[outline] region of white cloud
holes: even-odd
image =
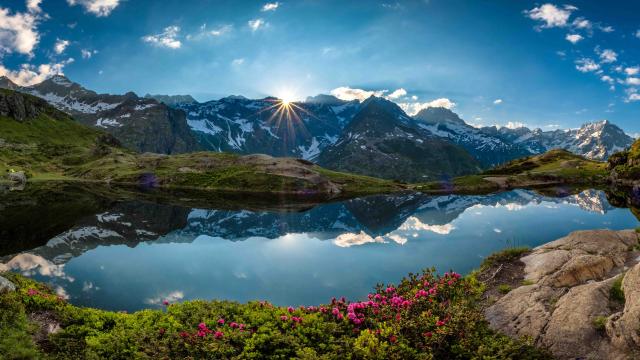
[[[629,94],[627,101],[631,102],[640,101],[640,94],[636,93]]]
[[[406,96],[407,94],[406,90],[403,88],[399,88],[388,95],[387,98],[392,99],[397,99],[401,97]]]
[[[526,127],[526,124],[521,122],[515,121],[511,121],[504,125],[504,127],[511,129],[516,129]]]
[[[81,55],[83,59],[88,59],[92,57],[93,55],[98,53],[98,51],[96,50],[90,51],[92,50],[85,49],[81,49]]]
[[[572,26],[577,29],[591,29],[592,25],[590,21],[582,17],[578,17],[580,18],[576,18],[572,23]]]
[[[270,11],[275,11],[280,5],[280,3],[279,2],[276,2],[272,3],[267,3],[262,7],[261,11],[265,12]]]
[[[565,6],[561,8],[549,3],[548,3],[524,12],[530,18],[544,23],[541,28],[563,27],[567,25],[568,20],[572,12],[578,8],[571,6]]]
[[[254,32],[265,26],[266,26],[266,22],[263,19],[259,18],[257,19],[256,19],[248,21],[248,24],[252,31]]]
[[[43,1],[41,0],[27,0],[26,4],[27,6],[28,11],[31,12],[36,13],[41,11],[40,4]]]
[[[54,46],[54,52],[57,54],[62,54],[70,43],[68,40],[57,39],[57,40]]]
[[[223,25],[215,29],[208,31],[207,34],[208,34],[215,37],[220,36],[229,32],[232,30],[232,25]]]
[[[628,77],[625,81],[626,84],[629,85],[636,86],[640,85],[640,78],[636,77]]]
[[[411,216],[397,229],[403,231],[430,231],[438,234],[445,235],[450,234],[456,227],[450,223],[441,225],[432,225],[426,224],[422,222],[417,217]]]
[[[27,86],[39,83],[56,74],[63,74],[63,67],[73,62],[73,58],[70,58],[65,61],[58,63],[46,64],[42,64],[36,67],[36,66],[28,64],[22,64],[19,70],[10,70],[0,64],[0,76],[5,76],[15,83],[21,86]]]
[[[624,72],[627,74],[625,75],[631,76],[636,75],[640,73],[640,67],[638,66],[634,66],[636,67],[628,67],[624,69]]]
[[[244,58],[239,58],[232,60],[231,65],[235,66],[239,66],[244,64],[245,60]]]
[[[614,32],[615,31],[613,27],[611,26],[602,26],[601,25],[600,30],[606,33]]]
[[[372,96],[383,96],[388,90],[369,91],[361,89],[356,89],[345,86],[331,90],[331,95],[343,100],[350,101],[354,100],[363,101]]]
[[[618,54],[614,51],[610,49],[605,49],[599,54],[602,62],[605,63],[612,63],[618,60],[617,59]]]
[[[353,246],[357,246],[366,244],[371,243],[385,243],[384,237],[378,236],[374,238],[367,234],[363,230],[359,233],[345,233],[338,236],[333,242],[336,245],[340,247],[347,248]]]
[[[98,17],[105,17],[109,15],[119,4],[120,0],[67,0],[67,2],[70,6],[79,5],[83,7],[86,12],[93,14]]]
[[[407,103],[397,103],[407,114],[412,116],[415,115],[422,110],[433,107],[440,107],[448,109],[453,109],[457,104],[449,99],[445,98],[440,98],[432,101],[423,103],[419,102]]]
[[[0,7],[0,56],[4,53],[10,53],[15,52],[31,56],[33,56],[32,52],[39,41],[40,36],[37,30],[37,26],[40,19],[40,10],[38,1],[27,1],[27,13],[16,12],[15,14],[10,14],[10,9]]]
[[[608,82],[606,83],[612,84],[614,83],[614,79],[610,76],[606,75],[603,75],[601,78],[601,80],[604,82]]]
[[[640,38],[640,29],[635,32],[635,37]]]
[[[578,34],[567,34],[565,38],[565,39],[573,44],[575,44],[584,38],[582,36]]]
[[[158,34],[144,36],[142,39],[143,41],[160,47],[164,47],[172,49],[179,49],[182,44],[177,38],[181,29],[177,26],[170,26],[165,28],[163,32]]]
[[[575,61],[576,67],[576,69],[582,72],[589,72],[596,71],[600,69],[600,65],[596,63],[591,59],[587,58],[582,58]]]
[[[504,101],[501,99],[497,99],[493,101],[493,104],[498,105],[502,103]]]

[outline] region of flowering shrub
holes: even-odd
[[[190,301],[174,304],[165,303],[165,310],[148,310],[127,314],[75,307],[61,300],[44,287],[17,275],[7,274],[19,287],[18,292],[0,295],[0,305],[9,302],[22,306],[23,312],[52,311],[61,322],[62,330],[50,336],[46,350],[52,358],[187,358],[210,359],[241,358],[414,359],[469,358],[500,359],[504,358],[535,359],[548,357],[526,343],[513,340],[489,329],[476,302],[483,289],[472,277],[464,278],[454,272],[438,275],[429,270],[419,274],[411,274],[396,285],[379,286],[362,301],[349,301],[345,298],[333,299],[327,304],[317,306],[279,307],[263,301],[241,304],[225,301]]]

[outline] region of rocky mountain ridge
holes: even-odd
[[[107,131],[120,140],[124,146],[139,152],[149,152],[171,154],[189,152],[200,149],[191,131],[187,125],[184,113],[152,99],[141,98],[131,92],[121,95],[99,94],[85,88],[61,75],[56,75],[38,84],[26,87],[21,87],[13,83],[6,77],[0,78],[0,87],[15,90],[39,97],[45,100],[56,108],[70,115],[82,124]]]

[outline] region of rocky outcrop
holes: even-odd
[[[59,119],[65,116],[62,112],[55,111],[48,106],[47,102],[36,97],[12,91],[0,91],[0,116],[8,117],[20,122],[38,117],[40,114],[45,113],[55,119]]]
[[[487,319],[493,327],[515,338],[529,337],[539,346],[547,349],[560,359],[626,359],[637,358],[640,354],[640,270],[637,247],[639,243],[638,234],[633,230],[623,231],[596,230],[575,232],[565,237],[539,247],[518,260],[524,265],[522,275],[524,285],[513,290],[497,300],[484,311]],[[625,299],[624,303],[615,299],[611,292],[620,276],[624,276],[622,287]]]
[[[19,171],[17,172],[12,172],[8,173],[8,179],[13,182],[21,184],[23,184],[27,182],[27,178],[24,172],[23,171]]]

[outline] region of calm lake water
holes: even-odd
[[[0,238],[3,244],[0,255],[0,271],[10,269],[49,283],[74,304],[117,310],[132,310],[160,306],[163,299],[174,301],[192,299],[267,300],[279,305],[305,305],[326,303],[334,296],[360,300],[379,282],[396,282],[404,275],[432,266],[443,272],[451,269],[463,273],[478,267],[484,257],[505,247],[526,245],[533,247],[553,240],[575,230],[604,228],[622,229],[638,227],[638,220],[629,209],[612,207],[602,191],[590,190],[560,198],[523,190],[480,196],[451,195],[435,196],[412,194],[367,197],[319,205],[291,212],[250,206],[243,210],[242,205],[192,207],[145,200],[111,199],[90,191],[76,191],[70,195],[36,191],[18,198],[12,192],[10,205],[0,205]]]

